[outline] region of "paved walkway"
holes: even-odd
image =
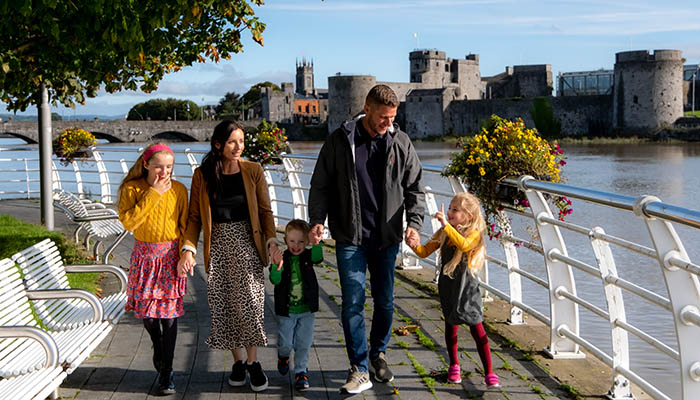
[[[420,324],[423,335],[393,336],[386,354],[396,378],[391,384],[374,383],[374,387],[354,398],[439,399],[465,398],[502,399],[542,399],[571,397],[565,388],[532,358],[508,345],[497,335],[490,335],[494,368],[504,386],[496,389],[486,389],[478,354],[467,329],[460,329],[460,357],[464,376],[462,384],[446,384],[444,372],[447,366],[443,326],[438,299],[422,291],[401,275],[396,275],[394,328],[411,323]],[[172,399],[218,399],[289,398],[332,399],[350,397],[338,391],[346,379],[348,365],[340,319],[341,295],[336,268],[325,266],[317,269],[320,286],[320,309],[316,316],[315,339],[309,362],[310,390],[300,393],[293,390],[293,375],[281,376],[276,371],[276,338],[277,322],[273,312],[272,287],[267,280],[265,322],[270,345],[259,350],[259,357],[270,381],[268,390],[254,395],[248,386],[233,388],[226,384],[233,358],[229,352],[211,350],[203,343],[209,333],[209,313],[206,294],[206,278],[203,267],[197,267],[196,274],[188,279],[188,293],[185,299],[185,316],[180,319],[174,368],[177,393]],[[152,368],[150,340],[140,321],[127,313],[112,332],[86,361],[70,375],[58,391],[62,399],[145,399],[154,396],[158,375]],[[39,203],[35,201],[11,201],[0,201],[0,214],[10,215],[34,223],[39,223]],[[133,239],[130,235],[117,249],[112,263],[127,268]],[[55,217],[57,230],[70,234],[75,226],[57,211]],[[335,265],[335,254],[329,249],[325,258]],[[369,296],[366,317],[371,316],[372,302]],[[602,398],[603,391],[582,398]],[[108,280],[105,291],[110,291]]]

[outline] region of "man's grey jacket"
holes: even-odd
[[[362,241],[362,221],[358,182],[355,167],[355,150],[354,139],[356,126],[363,114],[355,119],[346,122],[329,136],[322,147],[312,176],[308,207],[311,227],[324,223],[327,215],[331,235],[338,243],[360,245]],[[385,166],[383,202],[381,209],[381,222],[378,227],[380,240],[379,247],[386,247],[400,243],[403,238],[403,216],[405,208],[407,226],[420,231],[423,221],[425,202],[425,192],[422,180],[422,168],[415,150],[407,134],[398,129],[399,125],[395,124],[387,130],[387,146]]]

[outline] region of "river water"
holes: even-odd
[[[567,156],[567,165],[562,169],[569,185],[632,196],[651,194],[660,197],[662,201],[687,208],[698,208],[697,200],[700,196],[700,144],[571,144],[562,146]],[[630,213],[598,206],[580,201],[573,201],[574,212],[566,220],[586,227],[601,226],[609,233],[653,248],[644,223]],[[678,363],[630,334],[631,364],[633,370],[673,398],[680,398]],[[659,307],[624,291],[624,299],[628,321],[677,350],[677,343],[671,315]],[[623,249],[612,247],[619,276],[666,297],[668,293],[657,261]],[[580,307],[581,335],[595,344],[611,354],[609,322]],[[601,280],[574,269],[578,296],[606,310]],[[424,164],[445,166],[455,148],[453,143],[416,143],[418,155]],[[595,266],[595,259],[588,238],[578,234],[562,232],[569,255]],[[547,291],[537,285],[523,278],[523,301],[544,314],[549,316]],[[542,256],[521,247],[518,252],[522,268],[546,280]],[[694,244],[700,243],[700,231],[675,225],[692,260],[696,262],[700,259],[700,252]],[[490,283],[507,293],[508,279],[506,272],[492,263],[489,269]],[[292,144],[295,152],[316,155],[322,144],[318,142],[297,142]],[[527,228],[533,226],[516,217],[513,223],[515,235],[522,238],[532,237]],[[426,174],[426,184],[437,190],[449,191],[445,180],[433,174]],[[177,143],[172,145],[176,152],[189,148],[196,151],[208,151],[209,143]],[[192,173],[184,158],[178,155],[176,175],[188,176]],[[503,251],[495,240],[488,243],[488,254],[504,260]],[[0,159],[26,157],[28,152],[3,149],[0,153]],[[133,153],[106,152],[104,158],[133,160]],[[24,162],[13,161],[0,163],[3,172],[9,169],[24,169]],[[20,183],[0,182],[0,192],[25,185]],[[0,147],[20,144],[16,139],[0,139]],[[106,149],[139,146],[120,144],[116,145],[100,144]],[[96,177],[89,178],[91,167],[86,166],[83,179],[96,181]],[[118,165],[111,164],[107,169],[119,171]],[[449,203],[449,198],[438,198],[438,202]],[[428,234],[429,224],[426,219],[424,230]],[[36,158],[36,147],[32,147],[32,156]],[[29,162],[30,169],[36,167],[36,162]],[[29,185],[37,190],[38,184],[33,182]],[[71,184],[64,184],[64,188],[72,190]],[[97,189],[93,186],[87,190],[96,193]],[[308,184],[308,177],[302,176],[302,181]],[[116,182],[120,178],[117,174],[111,179]],[[18,197],[13,195],[0,195],[0,197]],[[189,186],[188,178],[182,181]]]

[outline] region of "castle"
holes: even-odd
[[[553,83],[551,65],[516,65],[493,77],[482,77],[479,70],[479,55],[469,54],[463,59],[447,58],[444,52],[436,50],[416,50],[409,53],[410,71],[409,82],[381,82],[371,75],[347,75],[337,74],[328,78],[328,91],[313,88],[313,63],[297,63],[297,91],[293,92],[292,83],[282,83],[282,93],[266,89],[262,94],[263,118],[283,122],[327,122],[329,133],[362,110],[366,94],[376,84],[386,84],[395,91],[401,103],[397,117],[400,126],[413,138],[451,134],[463,134],[477,132],[483,120],[494,114],[507,118],[522,118],[528,126],[534,126],[530,113],[535,97],[546,97],[553,110],[554,118],[561,122],[563,135],[585,134],[604,135],[612,130],[622,134],[645,135],[672,124],[683,115],[684,91],[682,53],[678,50],[631,51],[617,53],[610,90],[602,94],[552,97]]]

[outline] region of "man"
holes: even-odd
[[[408,244],[419,244],[419,234],[423,220],[425,198],[421,165],[410,139],[393,123],[399,103],[394,91],[386,85],[376,85],[367,95],[363,115],[345,123],[328,137],[321,150],[312,176],[309,198],[310,223],[312,227],[309,237],[312,244],[320,241],[326,216],[331,233],[335,241],[342,296],[342,321],[347,351],[351,365],[347,381],[340,390],[349,393],[359,393],[372,387],[368,370],[368,357],[375,372],[375,380],[382,382],[393,381],[393,375],[388,367],[385,354],[392,330],[394,275],[395,263],[401,240],[405,239]],[[364,318],[366,270],[370,272],[370,284],[374,305],[370,338],[368,347]],[[404,209],[408,228],[403,233]]]

